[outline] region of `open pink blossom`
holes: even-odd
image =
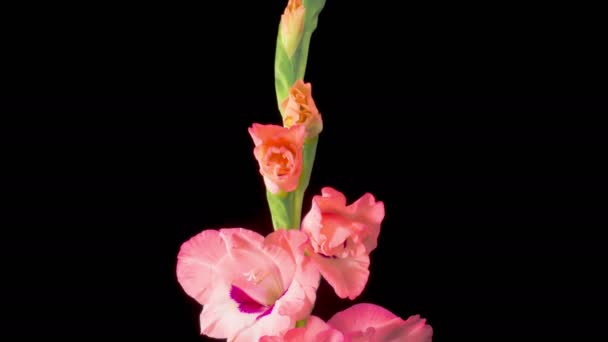
[[[308,251],[313,261],[317,266],[323,276],[334,289],[338,297],[354,299],[361,294],[369,277],[370,253],[376,248],[381,224],[385,214],[383,202],[375,200],[373,195],[366,193],[355,202],[347,206],[345,196],[331,187],[324,187],[321,196],[314,196],[311,209],[304,218],[302,222],[302,229],[310,238],[312,250]]]
[[[306,128],[302,125],[297,125],[287,128],[276,125],[265,125],[254,123],[249,129],[249,133],[253,140],[255,146],[254,151],[254,155],[259,165],[260,172],[263,177],[267,190],[274,194],[281,192],[289,192],[293,191],[297,188],[302,170],[302,151],[306,132]]]
[[[197,300],[203,307],[200,319],[201,333],[214,338],[225,338],[229,341],[256,341],[261,337],[267,335],[280,335],[295,325],[296,321],[305,318],[310,312],[316,298],[316,292],[320,276],[317,270],[303,254],[303,249],[307,239],[306,235],[296,230],[280,230],[269,234],[266,238],[255,232],[240,228],[231,228],[216,230],[206,230],[184,243],[179,251],[176,271],[178,280],[186,293]]]
[[[336,314],[326,323],[317,317],[311,315],[306,326],[301,328],[293,328],[281,336],[263,337],[259,342],[305,342],[309,341],[322,342],[431,342],[433,333],[432,327],[418,315],[411,316],[405,321],[384,308],[374,304],[362,303],[354,305],[347,309]]]

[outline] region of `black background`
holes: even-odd
[[[605,323],[605,239],[597,231],[605,226],[605,126],[598,120],[605,115],[604,76],[597,9],[517,6],[416,5],[387,2],[363,4],[328,0],[312,40],[306,77],[325,122],[304,210],[323,186],[331,186],[345,193],[350,202],[369,191],[386,204],[386,214],[377,250],[372,253],[371,277],[363,294],[354,301],[379,304],[402,317],[420,313],[435,329],[434,341],[552,340],[558,338],[599,340]],[[108,6],[28,8],[5,12],[13,19],[4,29],[4,85],[8,88],[2,98],[3,194],[7,197],[2,252],[6,318],[4,323],[18,335],[153,338],[174,341],[200,341],[198,319],[201,307],[183,292],[175,278],[175,261],[180,244],[203,229],[242,226],[267,234],[273,229],[247,128],[253,123],[281,123],[274,92],[273,65],[278,24],[284,5],[283,1],[239,3],[223,2],[187,7],[147,4],[132,8]],[[353,303],[336,297],[327,283],[322,283],[314,313],[325,320]]]

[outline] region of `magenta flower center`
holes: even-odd
[[[244,313],[262,313],[255,318],[258,319],[271,313],[273,308],[274,308],[274,304],[270,305],[266,305],[259,302],[252,298],[244,291],[238,287],[231,285],[230,296],[238,305],[239,310]]]

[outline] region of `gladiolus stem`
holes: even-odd
[[[294,198],[294,207],[292,225],[290,228],[295,229],[299,229],[301,224],[301,215],[303,199],[303,192],[302,195],[298,192],[296,191]]]
[[[279,194],[273,194],[267,191],[267,199],[271,213],[274,230],[283,229],[300,229],[302,207],[304,191],[297,190],[292,192]]]

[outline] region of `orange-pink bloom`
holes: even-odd
[[[304,29],[305,8],[304,7],[301,0],[289,0],[284,12],[281,17],[280,27],[282,44],[287,55],[291,58],[295,51],[299,45],[303,35]]]
[[[334,289],[338,297],[354,299],[361,294],[369,277],[370,253],[376,248],[381,224],[385,214],[384,205],[381,201],[376,201],[373,195],[366,193],[355,202],[347,206],[345,196],[331,187],[326,187],[322,189],[322,195],[313,197],[312,207],[302,221],[302,230],[310,237],[311,247],[308,252],[323,276]]]
[[[255,123],[248,129],[255,145],[254,152],[255,157],[258,161],[260,173],[264,177],[264,181],[267,188],[271,193],[275,194],[279,192],[289,192],[293,191],[297,188],[302,169],[302,150],[306,131],[304,125],[298,125],[288,128],[275,125],[264,125]]]
[[[262,336],[272,335],[282,336],[286,331],[295,326],[296,321],[307,317],[315,301],[320,276],[317,270],[304,255],[304,246],[307,241],[306,235],[296,230],[280,230],[269,234],[266,238],[255,232],[240,228],[206,230],[188,240],[180,248],[176,270],[178,280],[185,292],[203,305],[200,321],[201,333],[213,338],[225,338],[229,341],[258,341]]]
[[[321,342],[426,342],[432,342],[433,329],[418,315],[411,316],[406,320],[402,319],[384,308],[374,304],[360,303],[336,314],[326,323],[316,316],[310,316],[306,327],[292,329],[280,336],[264,336],[259,342],[306,342],[310,341]]]
[[[316,137],[323,130],[323,124],[321,116],[312,97],[311,83],[305,83],[300,78],[292,86],[289,91],[288,97],[281,104],[284,113],[283,116],[283,122],[285,127],[290,127],[299,124],[303,124],[306,128],[306,138]]]

